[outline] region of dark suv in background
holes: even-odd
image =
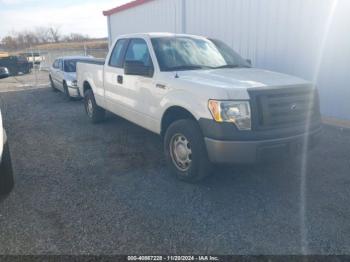
[[[0,67],[6,67],[9,71],[10,75],[16,76],[17,75],[20,73],[26,74],[30,72],[31,68],[31,66],[26,57],[24,56],[7,56],[9,57],[4,57],[0,58]]]

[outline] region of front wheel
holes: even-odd
[[[186,182],[197,182],[203,179],[209,175],[211,171],[211,164],[209,160],[207,152],[202,133],[196,121],[187,119],[177,121],[170,125],[166,132],[164,142],[164,150],[168,164],[173,174],[179,179]]]
[[[10,193],[14,185],[14,181],[10,153],[9,149],[8,144],[4,145],[3,153],[0,165],[0,195],[6,195]]]
[[[86,91],[84,95],[84,100],[85,110],[89,118],[92,123],[99,123],[103,121],[105,117],[105,110],[97,105],[94,95],[91,89],[90,89]]]

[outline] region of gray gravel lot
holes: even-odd
[[[15,174],[16,186],[12,194],[0,201],[0,254],[200,254],[300,254],[304,252],[312,254],[350,254],[350,134],[330,127],[324,127],[321,145],[310,154],[307,162],[305,188],[302,188],[303,167],[301,159],[284,164],[226,167],[217,167],[212,177],[197,185],[191,185],[180,182],[168,174],[162,152],[160,137],[117,117],[109,115],[107,121],[98,125],[88,123],[81,101],[67,102],[61,93],[55,93],[45,85],[33,86],[31,76],[19,76],[18,80],[8,79],[0,83],[1,106],[9,138]],[[47,83],[47,75],[42,73],[39,77],[39,83]]]

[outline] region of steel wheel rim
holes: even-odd
[[[92,99],[88,99],[87,104],[87,112],[90,118],[92,118],[93,112],[93,104],[91,100]]]
[[[182,134],[176,134],[171,138],[170,145],[170,152],[173,163],[177,168],[178,169],[183,172],[188,171],[191,166],[192,160],[192,151],[190,143],[188,139]]]

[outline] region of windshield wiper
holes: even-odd
[[[229,64],[225,65],[216,67],[213,67],[213,69],[217,69],[232,68],[237,68],[241,66],[238,65]]]

